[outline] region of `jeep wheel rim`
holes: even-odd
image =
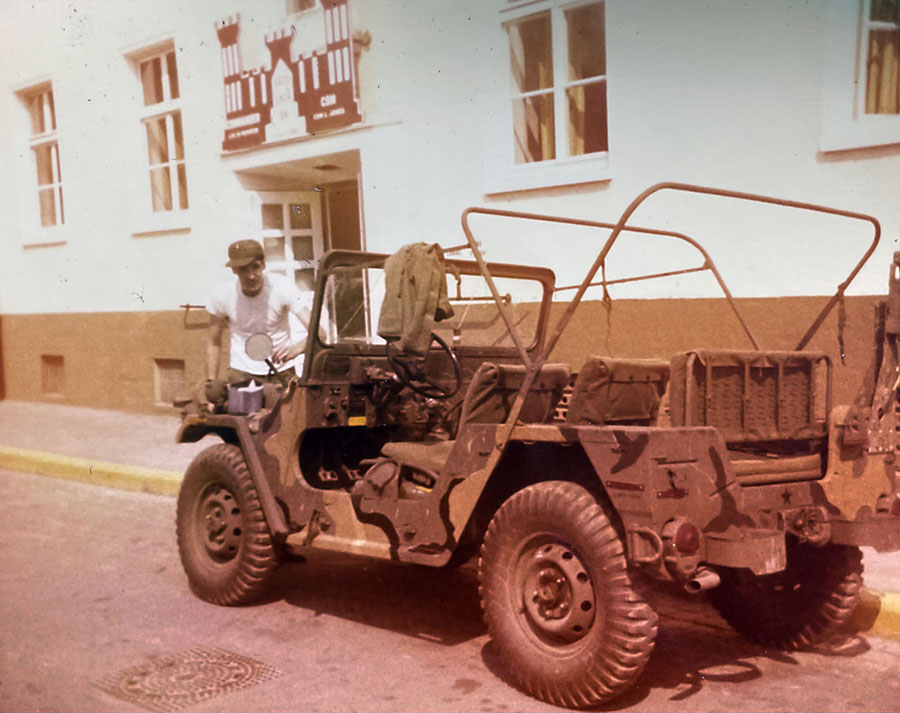
[[[596,599],[591,580],[581,559],[571,548],[559,543],[544,543],[525,549],[519,561],[519,568],[522,597],[520,615],[528,626],[540,639],[551,644],[570,644],[582,639],[593,625],[596,613]]]
[[[241,539],[242,529],[241,511],[232,493],[219,483],[213,483],[206,487],[199,498],[197,513],[197,534],[204,544],[206,551],[210,558],[218,562],[227,562],[237,555]]]

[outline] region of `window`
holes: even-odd
[[[900,0],[849,0],[845,2],[825,2],[825,53],[823,63],[823,106],[820,151],[836,151],[900,143]]]
[[[310,291],[314,289],[316,268],[323,251],[323,243],[320,198],[316,192],[262,192],[257,194],[260,200],[260,236],[264,249],[267,266],[271,272],[291,277],[301,290]]]
[[[64,224],[63,199],[55,108],[52,86],[47,86],[36,90],[26,92],[23,96],[30,118],[30,145],[36,171],[36,180],[40,225],[44,228]]]
[[[900,114],[900,0],[871,0],[868,14],[865,20],[865,36],[867,40],[865,114]]]
[[[171,47],[155,55],[142,57],[138,62],[138,71],[143,93],[144,111],[142,117],[147,139],[149,176],[152,211],[158,212],[188,209],[188,197],[180,100],[180,90],[175,49]]]
[[[603,2],[576,3],[548,0],[537,5],[545,9],[507,23],[512,87],[512,117],[515,164],[524,164],[608,152],[605,38],[605,8]]]
[[[316,0],[285,0],[285,6],[286,14],[289,15],[305,11],[314,8],[316,5]]]

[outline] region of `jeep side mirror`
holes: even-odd
[[[250,336],[247,340],[245,346],[245,353],[252,359],[256,361],[268,361],[273,351],[273,342],[270,336],[264,333],[257,333]]]
[[[252,359],[259,361],[264,361],[269,368],[269,373],[278,377],[284,387],[286,384],[284,378],[276,368],[270,358],[273,352],[273,342],[270,336],[265,333],[255,333],[248,338],[245,345],[245,353]]]

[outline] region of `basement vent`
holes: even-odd
[[[41,393],[47,395],[63,395],[65,384],[64,359],[62,355],[51,355],[45,354],[41,356]]]
[[[173,401],[184,392],[185,380],[185,361],[178,359],[154,359],[155,369],[155,396],[157,404],[172,405]]]

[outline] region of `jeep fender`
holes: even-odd
[[[176,435],[176,443],[195,443],[208,434],[215,433],[225,442],[236,444],[240,447],[259,498],[270,531],[277,542],[283,542],[289,532],[285,517],[273,494],[272,489],[267,479],[245,417],[221,414],[212,415],[191,415],[185,417]]]
[[[543,444],[578,445],[584,452],[592,473],[621,522],[631,561],[662,566],[662,542],[659,536],[665,524],[685,515],[704,536],[707,545],[697,557],[721,566],[746,567],[759,574],[781,570],[784,565],[784,533],[763,528],[750,516],[720,433],[709,427],[673,428],[598,426],[563,426],[546,424],[515,427],[505,451],[513,444]],[[470,467],[466,479],[448,494],[455,539],[459,540],[491,478],[501,476],[497,471],[503,457],[494,449],[498,426],[470,424],[460,436],[443,473],[452,476]],[[542,473],[516,473],[516,483],[504,483],[503,491],[513,491],[538,479],[573,479],[574,473],[550,471]]]

